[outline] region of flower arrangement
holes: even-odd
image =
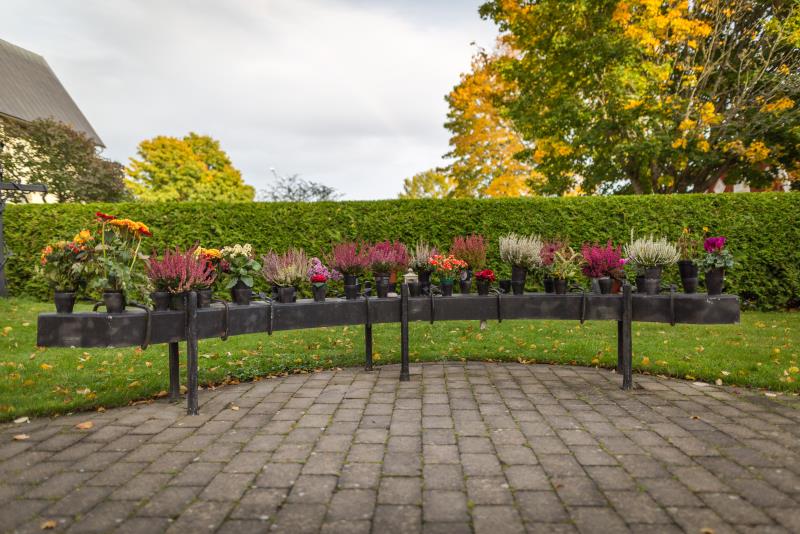
[[[371,270],[376,274],[386,275],[399,270],[405,270],[409,262],[407,249],[400,241],[387,241],[377,243],[369,248],[368,257]]]
[[[680,236],[676,242],[676,246],[679,252],[681,260],[687,261],[691,261],[697,258],[700,252],[700,240],[696,238],[688,227],[684,227]]]
[[[43,248],[40,255],[40,264],[38,268],[38,272],[56,292],[75,292],[84,281],[84,274],[90,255],[88,243],[94,239],[90,231],[84,229],[70,241],[59,241]]]
[[[581,274],[583,260],[581,254],[575,251],[571,247],[566,246],[555,252],[551,266],[551,272],[553,277],[558,280],[568,280],[576,278]]]
[[[433,270],[429,262],[430,258],[439,254],[437,249],[424,241],[419,240],[410,254],[409,267],[417,273],[429,273]]]
[[[677,262],[680,257],[680,255],[676,246],[663,237],[657,239],[652,235],[648,237],[634,239],[632,233],[630,242],[624,246],[624,253],[630,263],[639,270],[653,268],[664,267]]]
[[[303,249],[297,248],[290,248],[285,253],[281,254],[271,251],[263,256],[263,266],[262,273],[264,277],[268,282],[281,287],[287,287],[298,286],[307,276],[311,263]]]
[[[229,290],[240,283],[247,287],[253,287],[254,283],[254,276],[261,271],[261,265],[255,258],[251,244],[234,244],[236,245],[223,247],[220,251],[221,259],[221,269],[228,279],[224,287]]]
[[[449,252],[457,258],[466,262],[469,269],[476,271],[481,269],[485,266],[487,249],[485,239],[482,235],[472,234],[468,236],[461,236],[455,237]]]
[[[727,240],[723,235],[716,237],[710,237],[706,238],[703,245],[705,254],[700,261],[700,265],[706,273],[714,268],[729,269],[733,267],[735,262],[731,253],[726,247]]]
[[[99,226],[100,243],[95,247],[95,252],[92,256],[92,271],[89,282],[90,289],[108,292],[123,292],[134,298],[143,296],[147,283],[146,275],[139,266],[147,258],[139,252],[143,238],[152,236],[152,232],[144,223],[127,219],[123,219],[101,212],[96,212],[96,219]],[[77,237],[88,240],[88,233],[81,232]]]
[[[334,245],[330,254],[327,259],[327,263],[344,275],[355,276],[363,275],[370,263],[368,247],[352,242],[346,242]]]
[[[212,265],[203,257],[197,254],[197,246],[183,252],[177,247],[173,250],[167,249],[161,259],[151,257],[146,260],[147,275],[157,291],[163,291],[175,294],[201,289],[206,289],[212,285],[217,275]]]
[[[523,236],[512,233],[500,237],[499,241],[500,257],[502,261],[509,264],[513,267],[531,269],[541,265],[541,252],[543,245],[542,239],[538,235],[527,236]]]
[[[447,256],[437,254],[428,259],[428,263],[431,267],[433,271],[439,275],[440,281],[452,283],[456,275],[463,269],[467,268],[467,263],[451,254]]]
[[[338,271],[329,269],[325,266],[319,258],[313,257],[310,261],[310,266],[306,274],[310,282],[314,287],[322,284],[326,284],[328,280],[336,281],[341,279],[341,275]]]
[[[494,271],[490,269],[486,269],[475,272],[475,278],[478,280],[484,280],[490,282],[495,282],[496,278]]]
[[[610,239],[605,246],[584,244],[581,251],[583,257],[584,263],[582,270],[584,275],[590,278],[594,278],[609,277],[617,279],[621,278],[622,274],[622,269],[626,262],[622,257],[622,251],[620,246],[614,247]]]

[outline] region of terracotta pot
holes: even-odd
[[[58,313],[62,313],[66,314],[73,313],[76,297],[76,293],[71,291],[56,291],[54,294],[54,301],[57,314]]]

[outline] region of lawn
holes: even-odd
[[[52,310],[52,304],[14,298],[0,301],[0,421],[27,415],[45,415],[127,404],[131,402],[165,395],[168,384],[166,346],[94,350],[36,348],[36,314]],[[634,367],[636,371],[704,381],[799,393],[800,312],[744,312],[740,325],[693,326],[634,323]],[[487,360],[611,367],[616,365],[616,323],[605,322],[535,321],[506,321],[501,324],[490,322],[482,332],[477,322],[413,323],[410,332],[411,361]],[[363,327],[341,327],[234,337],[225,342],[212,340],[200,341],[200,385],[214,385],[290,373],[363,364]],[[399,362],[399,328],[396,324],[374,326],[375,364]]]

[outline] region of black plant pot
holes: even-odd
[[[421,292],[421,288],[419,282],[410,282],[406,285],[408,285],[409,292],[409,296],[413,297],[417,297],[420,296]]]
[[[278,289],[278,296],[277,300],[281,303],[291,303],[295,302],[296,298],[296,288],[293,286],[280,286]]]
[[[104,304],[108,313],[122,313],[125,309],[125,295],[120,291],[113,291],[111,292],[104,292],[102,296]]]
[[[197,296],[197,308],[208,308],[211,306],[211,302],[213,295],[213,291],[208,288],[205,288],[196,290]]]
[[[76,292],[64,292],[56,291],[54,294],[54,300],[57,313],[62,313],[66,314],[73,313],[74,306],[76,298]]]
[[[345,284],[344,289],[345,298],[349,300],[357,299],[359,296],[359,286],[355,285]]]
[[[696,293],[698,285],[698,267],[692,260],[680,260],[678,264],[682,285],[685,293]]]
[[[358,277],[357,275],[349,274],[344,274],[343,277],[343,282],[345,286],[350,285],[357,286],[358,284]]]
[[[170,303],[169,305],[170,309],[178,311],[184,311],[186,308],[186,291],[181,293],[174,293],[170,294]]]
[[[713,268],[705,272],[706,288],[708,295],[719,295],[723,293],[724,285],[724,268]]]
[[[661,278],[647,278],[646,276],[643,282],[644,290],[644,294],[651,295],[656,295],[660,292],[661,286]]]
[[[511,293],[511,280],[509,279],[503,279],[499,281],[499,287],[502,293],[508,294]]]
[[[525,283],[523,279],[522,281],[517,280],[513,280],[511,281],[511,285],[512,293],[515,295],[523,295],[524,293],[524,287]]]
[[[428,295],[430,293],[431,277],[431,271],[419,271],[418,275],[420,290],[420,294],[424,295]]]
[[[465,279],[459,280],[459,285],[460,293],[464,294],[468,294],[471,292],[472,278],[467,278],[469,279]]]
[[[388,294],[392,288],[392,283],[391,285],[389,281],[390,279],[389,275],[381,274],[375,276],[376,292],[378,298],[387,298]]]
[[[231,289],[231,296],[234,303],[238,305],[249,305],[251,301],[252,297],[252,288],[248,286],[241,281],[238,281]]]
[[[613,280],[609,277],[600,277],[597,281],[599,288],[601,294],[611,294],[613,285]]]
[[[527,270],[525,267],[517,266],[512,266],[512,270],[511,281],[520,281],[524,283],[526,279],[527,274]]]
[[[567,294],[567,279],[553,279],[554,290],[555,294]]]
[[[545,293],[554,293],[555,289],[554,288],[554,279],[551,277],[544,277],[543,282]]]
[[[662,279],[663,267],[657,266],[659,267],[650,267],[646,268],[644,273],[645,279]]]
[[[442,295],[447,297],[452,296],[454,284],[453,280],[441,280],[439,286]]]
[[[327,290],[327,284],[313,284],[312,287],[313,299],[317,302],[324,302],[326,298]]]
[[[477,279],[476,282],[477,291],[478,295],[485,296],[489,294],[490,287],[491,283],[489,280],[483,279]]]
[[[150,297],[155,311],[165,311],[169,309],[170,299],[170,293],[165,291],[158,291],[150,293]]]

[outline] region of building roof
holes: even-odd
[[[39,55],[0,39],[0,114],[27,121],[50,118],[64,123],[94,140],[100,146],[104,146],[101,139],[60,82],[44,58]]]

